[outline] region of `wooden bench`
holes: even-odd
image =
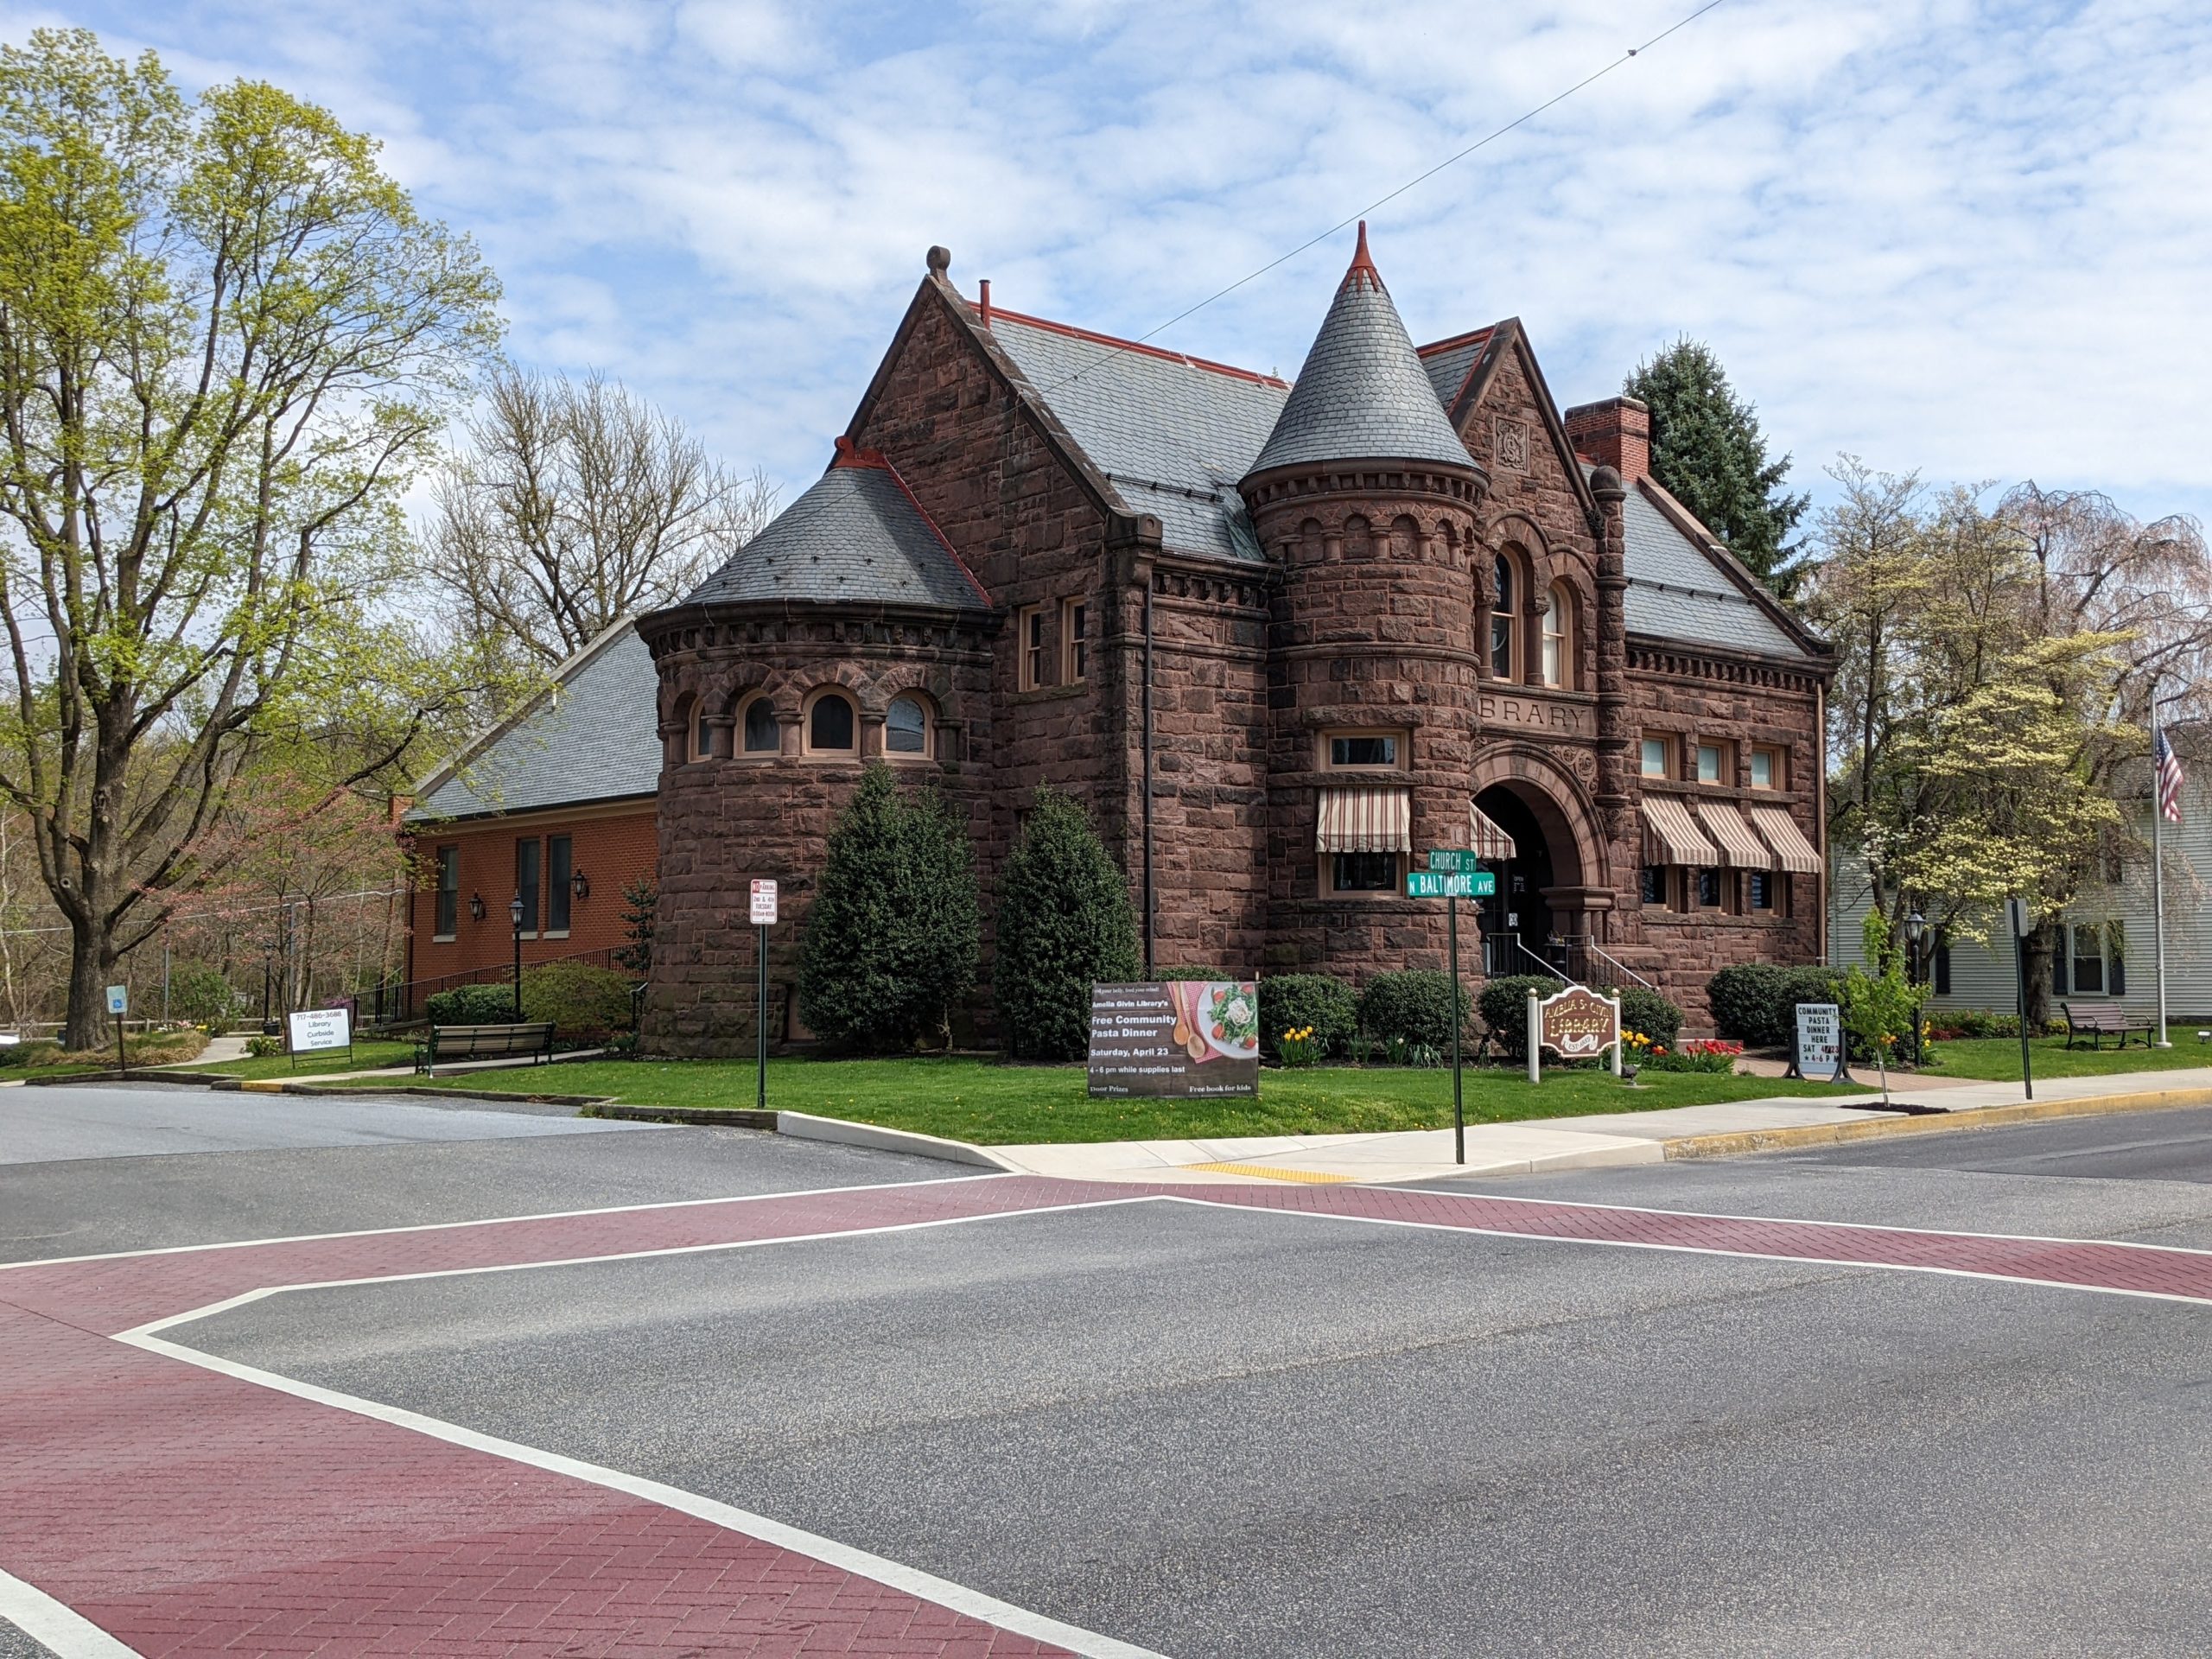
[[[2067,1049],[2074,1047],[2077,1035],[2088,1035],[2093,1049],[2099,1047],[2103,1034],[2115,1034],[2119,1039],[2119,1046],[2125,1048],[2129,1033],[2140,1030],[2145,1046],[2150,1047],[2154,1022],[2147,1018],[2129,1016],[2120,1005],[2096,1005],[2077,1012],[2068,1001],[2059,1003],[2068,1024]]]
[[[530,1056],[550,1062],[554,1027],[550,1021],[490,1025],[432,1025],[426,1039],[416,1045],[415,1070],[434,1076],[435,1064]]]

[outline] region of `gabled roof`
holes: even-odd
[[[1497,333],[1497,324],[1418,347],[1418,355],[1440,405],[1449,416],[1469,385],[1489,344]]]
[[[404,817],[410,823],[654,795],[663,761],[658,727],[658,677],[650,652],[628,620],[611,626],[557,668],[546,689],[420,781],[417,802]]]
[[[1251,468],[1255,473],[1286,465],[1371,459],[1424,461],[1471,470],[1474,463],[1449,420],[1369,253],[1363,220],[1354,256],[1273,431]]]
[[[1164,548],[1255,561],[1263,557],[1237,488],[1282,410],[1289,387],[1274,378],[994,308],[978,318],[1027,384],[1027,392],[1052,411],[1131,514],[1150,513],[1160,520]]]
[[[1624,597],[1624,620],[1630,632],[1767,656],[1808,657],[1825,654],[1821,642],[1783,608],[1672,496],[1647,476],[1629,485],[1623,505],[1625,567],[1630,583]]]
[[[683,601],[695,604],[775,601],[873,601],[988,611],[989,598],[884,456],[839,438],[828,471]]]

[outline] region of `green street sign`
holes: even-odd
[[[1496,875],[1489,872],[1452,874],[1435,872],[1411,872],[1407,875],[1407,893],[1411,897],[1459,897],[1477,898],[1491,896],[1496,891]]]
[[[1430,849],[1426,855],[1426,867],[1428,871],[1470,874],[1479,871],[1479,855],[1471,849]]]

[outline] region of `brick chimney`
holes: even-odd
[[[1592,465],[1614,467],[1626,486],[1649,474],[1649,419],[1648,405],[1637,398],[1623,396],[1570,408],[1563,415],[1566,433],[1577,454]]]

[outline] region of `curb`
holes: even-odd
[[[787,1136],[898,1152],[1008,1173],[1020,1173],[1018,1166],[982,1147],[944,1137],[791,1111],[775,1113],[777,1132]]]
[[[1916,1135],[1972,1131],[2060,1118],[2212,1105],[2212,1089],[2200,1087],[2032,1102],[1935,1113],[1681,1137],[1663,1143],[1667,1160],[1697,1160]]]
[[[750,1109],[700,1109],[616,1103],[611,1097],[601,1097],[594,1103],[585,1105],[579,1115],[585,1117],[688,1126],[735,1127],[774,1133],[779,1113]]]

